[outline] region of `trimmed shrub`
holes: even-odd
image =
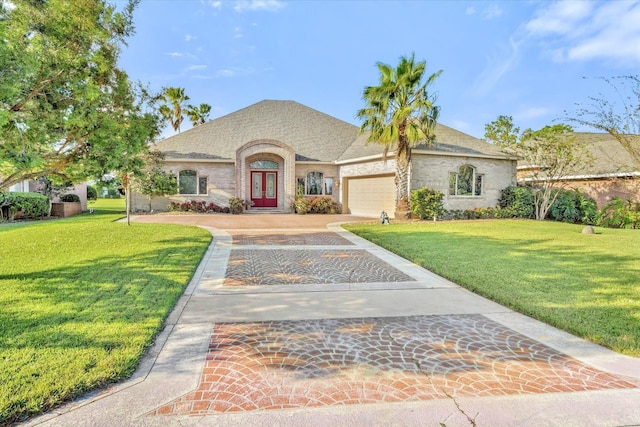
[[[22,212],[25,218],[41,218],[49,214],[49,198],[39,193],[21,192],[8,192],[3,194],[0,200],[3,200],[3,206],[8,206],[9,215],[9,219],[13,219],[14,215],[18,212]]]
[[[234,197],[229,199],[229,209],[232,215],[233,214],[240,214],[247,208],[247,204],[244,200]]]
[[[640,229],[640,202],[634,202],[628,199],[623,199],[619,197],[614,197],[609,203],[604,206],[600,212],[597,223],[602,226],[612,228]]]
[[[535,210],[533,193],[529,187],[519,186],[511,186],[501,190],[501,195],[497,205],[503,210],[501,218],[526,218],[530,219],[535,218]]]
[[[445,213],[445,210],[443,205],[444,193],[424,187],[411,191],[410,199],[411,212],[421,219],[435,219],[442,218]]]
[[[60,199],[63,202],[80,202],[80,199],[78,195],[76,194],[65,194],[61,196]]]
[[[337,203],[330,197],[318,196],[312,197],[298,196],[292,205],[292,207],[296,213],[301,214],[311,213],[322,214],[336,214],[341,212],[341,205]]]
[[[449,210],[445,212],[442,218],[446,220],[476,219],[510,218],[511,218],[510,214],[504,208],[496,207],[479,208],[463,210]]]
[[[98,196],[97,190],[95,186],[89,185],[87,185],[87,199],[90,200],[97,200]]]

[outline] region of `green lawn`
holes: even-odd
[[[485,221],[421,222],[411,224],[373,225],[350,225],[345,228],[471,290],[523,313],[627,355],[640,356],[640,231],[598,228],[595,235],[581,234],[582,226],[562,223],[518,220],[490,220]]]
[[[66,219],[25,222],[15,225],[0,223],[0,425],[36,414],[97,387],[125,378],[130,375],[186,286],[211,239],[207,231],[194,227],[113,222],[123,216],[123,204],[121,200],[100,200],[88,206],[96,212]]]

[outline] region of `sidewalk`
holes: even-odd
[[[131,379],[31,421],[28,425],[66,426],[169,425],[406,426],[471,426],[470,417],[479,426],[607,426],[640,425],[640,359],[622,356],[521,315],[474,294],[329,223],[363,219],[346,215],[334,216],[263,215],[163,216],[134,217],[139,222],[175,222],[206,227],[215,238],[165,327]]]

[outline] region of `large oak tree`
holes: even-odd
[[[14,0],[0,3],[0,191],[24,180],[45,176],[73,181],[100,176],[104,173],[130,167],[130,159],[145,150],[158,133],[158,117],[148,106],[144,91],[136,88],[117,64],[119,55],[127,37],[133,33],[132,14],[137,2],[133,0],[118,8],[102,0],[57,0],[39,1]]]

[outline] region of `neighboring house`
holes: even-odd
[[[298,193],[311,196],[325,195],[342,204],[343,212],[366,216],[379,216],[383,210],[393,217],[396,194],[394,179],[395,166],[394,153],[390,152],[385,160],[380,145],[366,144],[367,134],[360,134],[358,127],[292,101],[265,100],[158,142],[154,147],[165,155],[165,168],[177,175],[180,189],[178,195],[154,198],[151,205],[153,210],[166,210],[170,201],[203,200],[226,206],[229,198],[236,197],[252,202],[252,209],[292,212],[291,205]],[[516,183],[516,160],[490,144],[439,124],[435,131],[437,144],[433,147],[419,146],[414,148],[411,166],[411,190],[425,186],[443,192],[446,196],[444,203],[447,209],[461,209],[496,206],[501,189]],[[148,197],[133,193],[132,208],[136,210],[149,210]]]
[[[83,183],[70,187],[65,190],[65,194],[76,194],[79,196],[81,203],[81,207],[83,211],[87,210],[87,183]],[[26,180],[19,183],[9,187],[8,192],[37,192],[40,185],[38,181],[34,180]],[[59,197],[54,197],[51,202],[60,202]]]
[[[597,133],[575,132],[576,142],[584,143],[589,155],[592,160],[583,166],[581,170],[569,176],[561,177],[562,181],[565,181],[566,188],[575,189],[595,199],[599,208],[603,206],[616,196],[625,199],[640,200],[640,166],[635,163],[629,154],[615,138],[607,133]],[[518,165],[518,181],[522,183],[531,168],[523,165]]]

